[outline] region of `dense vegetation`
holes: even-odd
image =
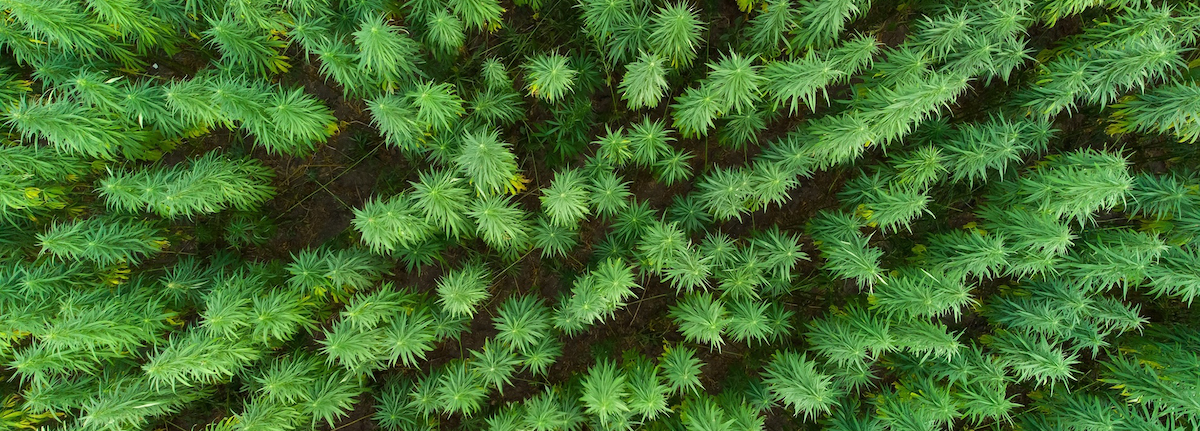
[[[7,127],[0,150],[0,429],[281,431],[311,429],[553,431],[658,429],[691,431],[1016,429],[1027,430],[1168,430],[1200,428],[1200,314],[1189,307],[1200,294],[1200,84],[1200,4],[1188,1],[1114,0],[254,0],[1,0],[0,112]]]

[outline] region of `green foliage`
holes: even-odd
[[[1081,223],[1091,220],[1094,212],[1115,207],[1126,203],[1126,193],[1133,187],[1133,179],[1128,170],[1125,158],[1115,154],[1091,150],[1082,150],[1056,156],[1047,161],[1046,166],[1023,179],[1016,186],[1006,190],[1005,200],[1029,205],[1042,212]]]
[[[693,169],[689,161],[696,156],[685,150],[669,149],[664,152],[661,158],[655,165],[656,176],[658,180],[668,185],[672,185],[682,181],[687,181],[693,177]]]
[[[107,202],[110,208],[130,212],[145,208],[165,218],[189,217],[217,212],[229,206],[240,211],[249,211],[274,195],[274,189],[268,184],[274,172],[256,161],[247,159],[237,160],[226,159],[215,153],[209,153],[191,162],[186,168],[176,167],[169,169],[143,170],[135,172],[117,171],[100,181],[97,191]]]
[[[428,352],[433,350],[435,341],[443,335],[438,333],[438,328],[434,326],[437,322],[423,308],[415,311],[398,313],[392,320],[390,324],[383,328],[382,343],[384,352],[388,354],[388,362],[393,365],[399,363],[409,367],[415,367],[423,360]]]
[[[462,413],[468,415],[480,409],[487,391],[479,376],[472,371],[465,361],[456,361],[445,365],[443,372],[438,379],[437,398],[441,410],[448,413]]]
[[[876,286],[871,297],[872,307],[880,310],[885,315],[911,319],[937,317],[949,314],[960,317],[965,307],[976,305],[977,301],[973,299],[970,287],[963,282],[947,276],[943,273],[937,273],[905,267],[895,276],[889,277],[886,282]]]
[[[958,129],[958,134],[951,139],[947,155],[954,168],[951,178],[957,183],[965,179],[971,183],[987,180],[989,171],[994,171],[1003,177],[1011,164],[1021,162],[1025,156],[1035,152],[1042,152],[1054,131],[1046,121],[1028,121],[1012,122],[1001,119],[994,119],[988,122]]]
[[[822,255],[826,260],[825,267],[839,277],[854,280],[859,284],[870,286],[884,281],[885,270],[880,263],[883,251],[875,247],[871,247],[865,237],[854,235],[844,239],[838,238],[822,239],[821,247]]]
[[[553,103],[562,99],[574,89],[576,76],[579,72],[568,65],[568,58],[564,56],[555,54],[556,55],[545,55],[529,59],[523,66],[526,70],[527,88],[531,96],[539,97],[549,102]]]
[[[1153,132],[1163,134],[1170,132],[1181,142],[1195,143],[1200,136],[1200,130],[1196,129],[1197,120],[1195,116],[1200,109],[1195,105],[1200,98],[1200,86],[1179,84],[1160,87],[1113,106],[1118,109],[1113,115],[1115,121],[1109,130],[1117,132],[1133,132],[1140,133]]]
[[[800,102],[810,109],[816,109],[818,91],[827,99],[829,97],[824,92],[827,85],[838,81],[845,76],[846,72],[832,66],[832,62],[811,56],[796,60],[771,62],[764,67],[762,73],[765,81],[764,92],[771,95],[777,105],[786,105],[792,114],[796,114]]]
[[[641,122],[634,124],[628,136],[630,143],[632,161],[640,167],[650,167],[663,160],[672,153],[672,149],[670,143],[676,140],[671,135],[673,131],[667,128],[662,121],[651,121],[649,117],[644,117]]]
[[[676,196],[673,200],[672,204],[667,210],[668,221],[675,223],[686,232],[691,233],[702,231],[706,227],[712,223],[712,219],[702,203],[693,195],[687,195],[685,196]]]
[[[750,109],[760,98],[760,87],[767,79],[759,74],[759,66],[754,66],[755,56],[743,57],[735,53],[729,53],[715,64],[709,64],[711,70],[708,76],[708,81],[701,86],[712,86],[714,95],[723,104],[719,112],[734,112],[741,113]]]
[[[548,371],[549,367],[562,355],[562,345],[555,337],[547,337],[528,351],[521,354],[521,360],[524,368],[530,371],[533,375],[538,376],[545,375]]]
[[[281,52],[286,46],[286,42],[262,29],[252,27],[227,15],[218,20],[210,20],[209,29],[204,32],[210,41],[222,54],[222,61],[229,66],[244,68],[248,72],[263,76],[275,73],[286,72],[290,66]]]
[[[676,103],[670,106],[673,110],[674,125],[684,137],[695,137],[706,136],[709,130],[714,127],[714,120],[720,116],[727,103],[713,87],[703,85],[699,87],[690,87],[683,94],[676,98]]]
[[[480,30],[494,31],[500,26],[502,13],[505,11],[496,0],[451,0],[447,2],[453,12],[468,26],[474,27]]]
[[[729,322],[728,312],[721,300],[713,298],[711,294],[701,293],[687,295],[671,309],[671,315],[680,326],[680,331],[688,341],[707,344],[718,349],[725,343],[722,334]]]
[[[476,94],[474,99],[470,101],[470,109],[472,117],[482,120],[492,125],[510,125],[524,118],[525,113],[522,99],[518,93],[511,90],[494,90],[490,89]]]
[[[312,417],[312,426],[316,426],[319,421],[323,421],[326,425],[331,427],[339,420],[348,416],[353,408],[357,397],[361,395],[364,389],[355,377],[335,372],[330,374],[327,378],[319,379],[309,387],[309,401],[301,405],[302,411]]]
[[[444,311],[453,316],[459,316],[472,317],[481,303],[490,296],[488,289],[490,282],[491,274],[483,265],[476,263],[470,263],[458,270],[448,273],[439,280],[437,288],[438,300]]]
[[[498,131],[493,130],[479,130],[464,133],[460,152],[454,159],[454,163],[476,189],[479,195],[492,195],[504,192],[514,194],[519,186],[519,174],[515,156],[511,151],[508,144],[500,139]]]
[[[667,412],[669,408],[667,398],[670,393],[671,389],[663,383],[662,378],[659,374],[659,367],[645,357],[638,356],[631,364],[627,364],[624,375],[627,380],[628,397],[626,405],[631,413],[640,415],[644,419],[652,419]]]
[[[379,128],[388,144],[409,152],[417,152],[423,147],[422,143],[423,139],[421,124],[416,121],[416,113],[411,105],[405,101],[403,97],[396,95],[387,95],[369,100],[367,104],[374,122]]]
[[[453,172],[448,170],[433,170],[420,173],[418,182],[410,182],[413,188],[411,194],[413,206],[424,212],[426,222],[439,228],[453,238],[470,235],[471,225],[466,215],[471,194],[464,181]]]
[[[592,366],[583,382],[582,394],[580,400],[584,405],[586,413],[598,417],[603,426],[612,426],[615,422],[623,419],[630,410],[624,399],[627,395],[627,387],[625,375],[619,371],[613,362],[603,360]]]
[[[976,230],[968,231],[959,230],[931,238],[927,257],[931,265],[946,273],[960,278],[973,275],[991,278],[998,275],[1007,262],[1006,258],[1009,252],[1005,246],[1005,238],[998,235],[985,235]]]
[[[497,315],[493,319],[497,332],[496,339],[512,349],[527,355],[549,335],[550,323],[548,316],[547,309],[539,298],[532,296],[510,297],[501,306]]]
[[[665,78],[666,70],[663,65],[664,59],[650,53],[642,53],[638,60],[627,65],[625,74],[620,84],[620,89],[622,93],[622,99],[626,100],[630,108],[635,109],[656,107],[668,88],[668,84]]]
[[[407,92],[405,96],[416,110],[416,119],[419,123],[428,125],[435,130],[449,131],[457,118],[464,114],[463,101],[456,95],[454,86],[446,83],[437,84],[426,82],[414,86]]]
[[[402,28],[388,24],[383,18],[379,17],[361,21],[357,31],[352,34],[355,45],[358,49],[358,67],[377,78],[384,89],[396,89],[409,79],[419,74],[419,58],[416,54],[420,45],[408,37]]]
[[[688,245],[684,232],[675,225],[661,222],[651,222],[643,232],[637,248],[644,264],[651,272],[659,272],[672,261],[685,252]]]
[[[806,429],[865,430],[996,429],[1056,430],[1195,429],[1200,421],[1195,300],[1200,294],[1200,225],[1194,49],[1200,40],[1200,7],[1188,2],[979,0],[897,3],[838,0],[704,2],[477,0],[218,2],[4,0],[0,44],[11,59],[0,71],[0,110],[10,130],[0,142],[0,428],[117,431],[173,426],[218,431],[347,428],[366,417],[386,430],[481,429],[504,431]]]
[[[737,169],[718,169],[710,172],[697,187],[700,199],[705,202],[710,212],[717,220],[722,221],[733,219],[741,220],[741,216],[749,210],[752,203],[751,190],[751,178],[747,170]]]
[[[697,358],[695,350],[681,346],[666,347],[659,360],[660,372],[671,392],[678,394],[689,393],[695,394],[702,386],[699,377],[703,363]]]
[[[261,351],[246,340],[236,341],[223,337],[214,337],[199,331],[189,331],[186,335],[172,338],[145,363],[142,367],[150,384],[155,387],[191,386],[197,384],[210,383],[228,378],[260,357]]]
[[[446,10],[442,9],[430,14],[426,20],[426,27],[425,38],[426,44],[435,48],[445,55],[454,54],[464,46],[466,38],[464,24],[460,19]]]
[[[802,414],[808,417],[821,413],[828,413],[837,403],[842,391],[835,383],[830,376],[822,374],[817,371],[813,362],[807,359],[805,355],[787,351],[776,353],[766,368],[764,381],[770,390],[775,400],[782,403],[798,415]]]
[[[584,31],[598,42],[603,42],[611,38],[623,21],[628,20],[630,11],[630,2],[615,0],[584,0],[574,6],[579,8],[582,16]]]
[[[607,318],[611,318],[614,312],[625,306],[628,299],[635,296],[633,289],[640,287],[635,280],[633,269],[620,259],[615,257],[608,257],[589,272],[575,281],[569,297],[564,298],[556,314],[555,326],[567,333],[575,333]]]
[[[381,277],[386,267],[380,260],[364,250],[354,249],[331,250],[327,249],[304,250],[292,256],[293,262],[287,265],[286,269],[290,276],[287,282],[291,288],[301,291],[312,291],[321,296],[327,291],[332,291],[334,296],[338,296],[341,292],[351,292],[366,289],[373,286]]]
[[[690,403],[686,404],[681,416],[681,420],[688,429],[722,431],[729,431],[735,422],[733,419],[727,419],[725,410],[721,408],[709,397],[702,396],[697,398],[689,399]]]
[[[474,359],[470,364],[474,373],[480,377],[487,384],[495,387],[502,392],[503,385],[512,385],[511,378],[520,363],[515,352],[502,346],[493,340],[489,340],[481,350],[471,352]]]
[[[753,17],[750,21],[747,33],[749,44],[753,49],[767,57],[772,57],[780,51],[780,45],[785,42],[787,34],[795,28],[797,11],[790,0],[773,0],[765,3],[763,11]]]
[[[764,343],[774,332],[775,328],[771,326],[770,318],[768,314],[769,304],[751,300],[741,299],[733,302],[730,306],[730,318],[727,327],[727,331],[733,339],[739,342],[746,342],[750,340],[756,340]]]
[[[104,267],[122,263],[135,264],[150,255],[156,254],[167,244],[159,229],[148,222],[110,216],[103,216],[65,223],[56,223],[43,232],[37,234],[37,240],[42,252],[59,259],[72,261],[79,260],[93,262]]]
[[[405,430],[416,426],[419,420],[416,416],[408,407],[409,394],[412,385],[410,381],[397,379],[393,381],[389,381],[382,392],[375,394],[375,414],[371,417],[381,427],[391,431]]]
[[[536,225],[532,229],[532,240],[534,247],[542,249],[542,257],[564,257],[578,246],[579,242],[578,237],[578,232],[567,227],[563,227],[549,222],[544,218],[539,218]]]
[[[696,56],[696,51],[700,44],[701,33],[704,29],[704,24],[699,18],[696,12],[689,6],[682,3],[676,3],[662,6],[655,12],[651,26],[650,43],[651,51],[665,58],[673,68],[688,67]]]
[[[598,215],[609,216],[620,214],[629,204],[629,200],[632,194],[629,190],[629,183],[612,171],[602,171],[592,176],[590,185],[590,202]]]
[[[132,136],[122,133],[121,123],[107,116],[71,102],[66,98],[53,101],[34,101],[22,98],[15,106],[5,112],[7,123],[26,140],[43,139],[62,153],[98,158],[113,159],[119,154],[128,157],[140,157],[145,149],[142,144],[134,140]]]
[[[543,206],[543,210],[548,216],[552,223],[561,227],[574,227],[589,214],[588,195],[585,185],[585,179],[578,170],[565,170],[557,172],[549,187],[543,189],[543,195],[539,197]]]
[[[475,200],[468,214],[475,219],[477,226],[476,234],[481,238],[491,247],[507,255],[514,255],[528,248],[530,244],[529,231],[526,213],[514,204],[508,197],[489,196]]]
[[[1043,337],[1012,332],[1003,332],[993,336],[991,345],[1001,356],[1007,364],[1021,380],[1031,380],[1040,385],[1048,383],[1065,382],[1074,379],[1076,373],[1072,366],[1079,362],[1076,354],[1069,354],[1059,349]]]
[[[397,195],[388,200],[376,199],[370,200],[361,208],[355,210],[353,224],[362,236],[362,241],[376,253],[380,253],[414,245],[426,240],[433,232],[433,228],[416,209],[412,198],[406,195]]]
[[[864,2],[852,0],[837,0],[835,1],[802,1],[797,14],[799,18],[797,24],[798,30],[789,44],[798,48],[805,47],[823,46],[836,39],[845,26],[846,22],[860,13],[859,4]]]

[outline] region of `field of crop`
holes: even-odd
[[[0,0],[0,171],[0,431],[293,431],[633,431],[887,430],[1164,431],[1200,429],[1200,309],[1192,309],[1200,284],[1200,2],[1157,0]]]

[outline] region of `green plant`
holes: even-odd
[[[120,123],[104,115],[100,115],[92,110],[75,104],[66,99],[51,101],[35,101],[23,98],[13,108],[6,111],[7,123],[25,139],[44,139],[60,151],[71,154],[110,159],[114,158],[119,154],[129,157],[137,157],[144,153],[144,147],[130,136],[122,133]]]
[[[688,67],[696,56],[696,50],[700,43],[700,35],[704,28],[704,24],[690,6],[680,3],[662,6],[656,11],[651,24],[650,45],[653,52],[662,56],[669,61],[672,67]]]
[[[437,328],[435,318],[429,315],[427,309],[418,309],[413,311],[403,312],[396,315],[388,326],[383,328],[382,343],[384,351],[388,353],[389,363],[393,365],[399,363],[409,367],[415,367],[423,360],[428,352],[433,350],[435,341],[442,337]]]
[[[712,86],[702,85],[698,87],[690,87],[681,95],[676,98],[676,103],[670,106],[673,110],[672,116],[674,120],[673,126],[677,128],[684,137],[693,137],[706,136],[709,130],[714,127],[714,120],[721,116],[728,102]]]
[[[557,172],[549,187],[543,189],[543,195],[539,197],[543,206],[543,210],[547,215],[552,223],[561,227],[574,227],[590,212],[588,204],[588,195],[585,186],[585,179],[578,170],[565,170]]]
[[[622,99],[626,100],[630,108],[635,109],[656,107],[664,95],[668,85],[665,78],[666,70],[663,66],[665,60],[653,54],[643,52],[637,61],[630,63],[626,66],[626,72],[620,84],[620,89],[622,93]]]
[[[804,1],[797,12],[798,20],[796,33],[789,44],[798,48],[803,47],[823,46],[834,40],[844,27],[845,23],[860,12],[858,0],[839,0],[826,2],[816,1]]]
[[[579,243],[578,236],[578,232],[568,227],[564,227],[547,221],[545,217],[537,219],[537,223],[532,230],[532,239],[534,247],[542,249],[542,257],[566,257]]]
[[[830,376],[824,375],[817,371],[813,362],[807,359],[805,355],[787,351],[776,353],[767,368],[765,382],[776,400],[784,404],[795,413],[810,416],[823,412],[829,412],[832,407],[837,405],[841,391]]]
[[[583,382],[582,394],[580,400],[584,403],[585,413],[597,416],[603,426],[613,426],[615,421],[622,420],[630,410],[624,399],[627,395],[627,387],[625,375],[611,362],[603,360],[592,366]]]
[[[724,303],[719,299],[715,299],[709,294],[689,294],[675,306],[671,309],[671,315],[679,325],[679,330],[687,341],[707,343],[710,347],[720,348],[726,341],[720,336],[730,321]]]
[[[504,385],[512,385],[511,378],[520,363],[515,352],[501,345],[493,340],[488,340],[482,350],[471,352],[474,359],[471,363],[472,371],[483,379],[485,383],[494,386],[501,392]]]
[[[37,240],[42,252],[64,260],[79,260],[90,261],[103,266],[109,266],[123,263],[136,264],[144,257],[158,253],[167,243],[164,237],[160,236],[160,231],[150,223],[124,218],[106,216],[65,223],[56,223],[44,232],[37,234]]]
[[[456,119],[464,114],[463,102],[455,93],[454,86],[446,83],[437,84],[430,82],[414,85],[406,92],[405,97],[416,110],[416,119],[419,123],[427,125],[435,130],[449,131]]]
[[[456,238],[469,235],[471,228],[470,222],[466,216],[471,191],[464,185],[465,181],[450,170],[433,170],[422,172],[419,176],[419,180],[415,182],[410,182],[413,188],[411,193],[412,205],[424,212],[425,221],[447,233],[451,237]]]
[[[444,9],[440,9],[435,12],[429,14],[426,20],[426,27],[425,38],[426,44],[434,47],[440,51],[443,55],[448,56],[455,53],[463,47],[466,39],[464,23],[456,16]]]
[[[766,82],[766,78],[759,74],[760,67],[753,64],[756,60],[754,56],[744,57],[732,52],[722,57],[716,64],[709,64],[710,70],[706,83],[701,86],[711,86],[715,97],[722,105],[719,112],[731,112],[742,113],[753,107],[760,99],[760,87]]]
[[[191,162],[186,168],[143,170],[136,172],[117,171],[101,181],[97,190],[106,200],[110,208],[131,212],[146,208],[165,218],[190,217],[219,211],[225,207],[232,207],[240,211],[250,211],[274,195],[274,189],[268,184],[274,172],[256,161],[247,159],[237,160],[226,159],[215,153],[209,153]]]
[[[501,20],[501,14],[505,11],[500,5],[498,1],[492,0],[452,0],[447,3],[453,11],[466,25],[478,28],[480,30],[494,31],[500,26]]]
[[[402,28],[389,24],[381,18],[371,18],[361,21],[357,31],[352,34],[355,44],[358,49],[358,67],[376,77],[384,88],[397,88],[404,82],[418,74],[419,58],[416,53],[420,45],[407,36]]]
[[[538,97],[552,103],[562,99],[573,90],[578,72],[569,66],[567,57],[555,54],[541,56],[529,59],[523,66],[526,70],[527,88],[532,96]]]
[[[562,353],[562,345],[555,337],[547,337],[527,351],[521,354],[521,360],[523,367],[535,375],[545,375],[548,371],[549,367],[555,362]]]
[[[786,34],[796,26],[797,11],[791,1],[777,0],[766,2],[762,12],[751,18],[747,33],[749,37],[748,45],[758,52],[767,57],[773,57],[780,52],[780,45],[786,41]]]
[[[490,246],[505,254],[513,255],[525,250],[529,245],[529,230],[526,213],[518,207],[507,197],[489,196],[475,200],[468,214],[475,219],[477,226],[476,234]]]
[[[668,282],[678,291],[691,292],[709,287],[709,280],[714,271],[713,256],[704,256],[692,250],[681,250],[665,264],[666,268],[663,272],[663,279]]]
[[[372,115],[373,120],[385,137],[385,142],[408,152],[417,153],[423,148],[422,126],[416,121],[416,113],[411,105],[398,95],[386,95],[368,101],[368,107]]]
[[[702,362],[695,357],[696,352],[689,348],[681,346],[665,347],[664,353],[659,359],[659,365],[662,376],[671,392],[676,394],[691,393],[696,393],[701,386],[699,378]]]
[[[446,312],[452,315],[470,317],[474,315],[480,303],[489,297],[488,286],[491,276],[488,270],[483,265],[476,263],[466,265],[457,271],[449,272],[438,281],[437,291],[439,298],[439,303]]]
[[[347,416],[352,409],[356,398],[362,394],[363,389],[359,382],[351,376],[341,374],[337,372],[333,372],[323,379],[319,379],[309,387],[309,401],[301,405],[301,410],[312,417],[312,426],[316,426],[318,421],[324,421],[329,427],[339,419]]]
[[[494,130],[479,130],[464,133],[460,153],[453,159],[456,165],[464,174],[480,195],[494,195],[502,192],[515,193],[521,185],[516,159],[506,142],[501,141],[498,132]]]
[[[527,355],[549,335],[550,324],[546,307],[542,304],[541,300],[533,296],[511,297],[502,304],[498,313],[493,321],[498,332],[496,339],[513,349]]]
[[[750,210],[753,201],[750,196],[751,178],[749,172],[743,169],[734,169],[730,168],[715,170],[709,173],[697,187],[699,198],[706,203],[709,211],[717,220],[722,221],[733,219],[741,220],[742,215]]]
[[[418,212],[414,207],[412,198],[406,195],[397,195],[386,201],[378,198],[368,201],[364,207],[355,210],[354,226],[362,235],[362,240],[375,252],[392,251],[424,241],[432,234],[432,227]]]
[[[415,427],[419,420],[407,406],[410,392],[413,386],[410,381],[397,379],[388,382],[383,391],[375,395],[375,414],[371,417],[383,428],[394,431]]]
[[[1132,99],[1115,104],[1113,107],[1118,109],[1113,115],[1115,121],[1110,130],[1116,132],[1132,132],[1143,133],[1152,131],[1160,134],[1171,132],[1182,142],[1195,143],[1200,136],[1200,132],[1195,129],[1196,120],[1194,116],[1198,110],[1192,104],[1196,103],[1199,86],[1178,84],[1156,88]]]
[[[477,374],[473,373],[465,361],[455,361],[444,366],[444,370],[438,379],[437,398],[441,410],[448,413],[460,413],[469,414],[480,409],[484,398],[487,394],[484,383]]]
[[[222,54],[223,60],[228,66],[243,67],[249,72],[264,76],[273,73],[285,72],[291,67],[287,62],[288,58],[280,53],[287,44],[275,36],[269,34],[261,29],[251,28],[229,16],[225,16],[220,19],[210,21],[205,34]]]
[[[692,178],[693,174],[693,170],[689,161],[696,156],[685,150],[665,149],[660,159],[654,166],[656,172],[656,176],[659,180],[668,185],[672,185],[681,181],[686,181]]]
[[[672,261],[685,252],[688,245],[684,232],[674,224],[668,224],[660,221],[649,223],[641,235],[641,239],[637,245],[637,249],[645,266],[652,272],[659,273]]]
[[[0,414],[0,428],[55,427],[88,431],[119,431],[167,426],[218,431],[348,428],[369,417],[385,430],[490,429],[497,431],[834,429],[841,430],[1019,429],[1046,430],[1196,429],[1200,421],[1195,298],[1200,295],[1200,159],[1196,150],[1195,48],[1200,40],[1200,7],[1190,2],[1023,0],[650,2],[646,0],[543,0],[269,1],[4,0],[0,7],[0,45],[11,60],[0,69],[0,108],[9,133],[0,135]]]

